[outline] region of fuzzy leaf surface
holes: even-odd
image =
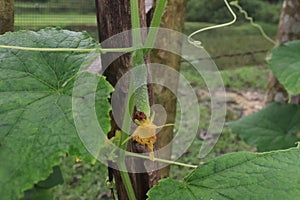
[[[239,199],[248,200],[259,200],[264,199],[283,200],[281,199],[291,200],[298,199],[300,192],[300,149],[299,146],[294,148],[266,153],[259,153],[243,152],[228,154],[210,161],[194,170],[181,182],[168,178],[160,181],[158,186],[153,187],[148,193],[149,200],[154,200],[159,199],[170,200],[175,199],[182,200],[186,199],[191,200],[209,200],[213,199],[220,200]]]
[[[72,113],[72,88],[76,75],[81,67],[88,67],[87,59],[90,55],[89,53],[28,51],[12,49],[0,49],[0,163],[0,193],[1,199],[21,199],[24,191],[32,188],[34,184],[46,179],[52,171],[52,167],[58,165],[61,157],[68,153],[75,156],[90,157],[77,134]],[[23,31],[5,34],[0,36],[0,45],[45,48],[97,48],[98,44],[88,34],[48,28],[37,32],[29,31]],[[112,88],[105,79],[96,74],[92,74],[100,80],[97,92],[96,104],[102,106],[97,111],[102,114],[97,115],[104,131],[108,131],[110,127],[109,114],[110,106],[107,100]],[[91,74],[90,72],[82,72]]]

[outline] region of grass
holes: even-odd
[[[15,8],[19,9],[23,9],[30,8],[30,9],[39,8],[47,9],[50,8],[50,9],[54,7],[55,8],[59,8],[61,5],[45,3],[29,2],[15,2]]]
[[[240,67],[235,69],[223,70],[220,71],[220,74],[223,80],[225,87],[233,91],[238,91],[242,89],[247,89],[251,88],[256,90],[265,91],[268,79],[269,70],[265,67],[259,66],[258,67],[254,66],[246,66],[244,67]],[[191,84],[195,87],[202,88],[206,88],[206,85],[202,78],[194,68],[186,63],[181,64],[181,72]]]
[[[32,14],[24,13],[20,14],[16,13],[15,16],[15,31],[22,30],[38,30],[42,29],[46,27],[59,27],[70,30],[77,31],[86,31],[94,38],[98,38],[97,27],[97,23],[96,14],[86,14],[70,13],[64,14],[60,13],[56,14]]]
[[[248,89],[250,88],[256,90],[265,91],[266,89],[267,84],[268,80],[269,70],[263,67],[257,67],[254,66],[250,67],[241,67],[234,70],[227,70],[221,71],[221,75],[223,79],[225,87],[229,89],[234,91],[238,91],[241,89]]]
[[[110,191],[106,184],[107,174],[107,167],[99,162],[94,163],[96,164],[84,163],[75,163],[75,160],[69,157],[67,157],[62,160],[61,169],[64,179],[64,183],[55,187],[51,189],[55,200],[77,200],[96,199],[100,199],[104,200],[106,199],[110,199]]]
[[[45,0],[45,2],[31,2],[27,1],[25,2],[21,2],[21,0],[16,0],[15,3],[14,7],[15,13],[41,13],[39,14],[46,13],[53,13],[57,14],[60,13],[67,13],[71,11],[74,12],[82,14],[85,13],[95,13],[95,1],[91,0],[65,0],[61,1],[55,0]]]
[[[43,28],[49,26],[58,26],[62,27],[71,26],[78,26],[82,25],[89,26],[96,26],[96,15],[94,14],[85,14],[79,15],[75,13],[73,14],[70,13],[68,14],[16,14],[15,17],[15,25],[16,27],[25,28],[29,28],[38,29]]]

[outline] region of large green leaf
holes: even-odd
[[[270,67],[272,71],[279,81],[286,89],[291,95],[299,94],[300,92],[300,40],[296,40],[298,41],[293,41],[282,44],[279,46],[271,50],[271,58],[268,62]]]
[[[47,178],[52,171],[52,167],[59,164],[59,158],[67,153],[89,157],[77,134],[72,115],[72,88],[76,74],[89,74],[98,78],[99,82],[97,93],[96,104],[102,106],[97,110],[102,113],[98,116],[103,130],[106,132],[110,129],[109,114],[110,106],[107,100],[112,89],[103,77],[89,72],[78,72],[81,67],[88,67],[87,56],[91,60],[91,55],[87,53],[61,52],[47,52],[25,51],[10,49],[0,49],[0,163],[0,197],[5,200],[18,199],[23,195],[23,191],[31,188],[36,183]],[[18,46],[47,48],[51,47],[72,48],[95,48],[99,45],[85,33],[78,33],[64,30],[52,29],[45,29],[37,32],[27,31],[6,34],[0,37],[0,44]]]
[[[258,151],[266,151],[280,149],[284,149],[288,148],[293,147],[298,140],[297,135],[300,131],[300,106],[289,104],[274,103],[269,105],[261,111],[240,119],[240,120],[228,123],[228,124],[236,134],[237,134],[250,145],[257,147]]]
[[[292,200],[299,199],[300,193],[300,149],[299,146],[296,148],[292,148],[288,150],[283,150],[267,153],[257,153],[243,152],[228,154],[215,159],[199,167],[187,176],[182,183],[171,179],[165,179],[160,181],[158,186],[156,186],[148,192],[149,200],[154,200],[158,199],[171,200],[176,199],[181,200],[209,200],[213,199],[218,200],[227,200],[232,199],[237,200],[241,199],[246,200],[260,200],[264,199],[281,200]]]

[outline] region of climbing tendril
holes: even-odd
[[[192,33],[188,36],[188,42],[193,45],[200,48],[203,48],[202,43],[202,42],[198,40],[194,40],[192,37],[197,34],[208,30],[224,27],[234,24],[236,22],[237,18],[236,14],[235,14],[227,0],[224,0],[226,6],[233,17],[233,20],[229,22],[212,26],[206,27],[196,31]]]
[[[258,29],[264,38],[275,45],[277,43],[267,35],[264,31],[262,27],[258,24],[254,22],[253,18],[248,15],[247,11],[246,11],[240,6],[238,1],[231,1],[229,4],[227,0],[224,0],[225,3],[230,13],[233,17],[233,20],[229,22],[212,26],[206,27],[198,30],[192,33],[188,36],[188,42],[193,45],[200,48],[203,48],[202,43],[202,42],[198,40],[194,40],[192,37],[197,34],[208,30],[224,27],[234,24],[236,22],[237,18],[236,14],[235,14],[230,5],[235,6],[239,11],[241,13],[244,15],[245,19],[249,21],[252,26]]]

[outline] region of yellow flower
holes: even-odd
[[[149,150],[150,150],[150,154],[149,155],[151,160],[154,160],[154,149],[153,151],[155,140],[156,142],[156,132],[157,126],[152,123],[153,119],[149,120],[147,117],[146,119],[141,121],[135,120],[135,122],[139,125],[136,129],[132,135],[132,139],[139,143],[139,144],[146,145]]]
[[[80,158],[76,157],[75,160],[76,164],[77,163],[82,161]]]

